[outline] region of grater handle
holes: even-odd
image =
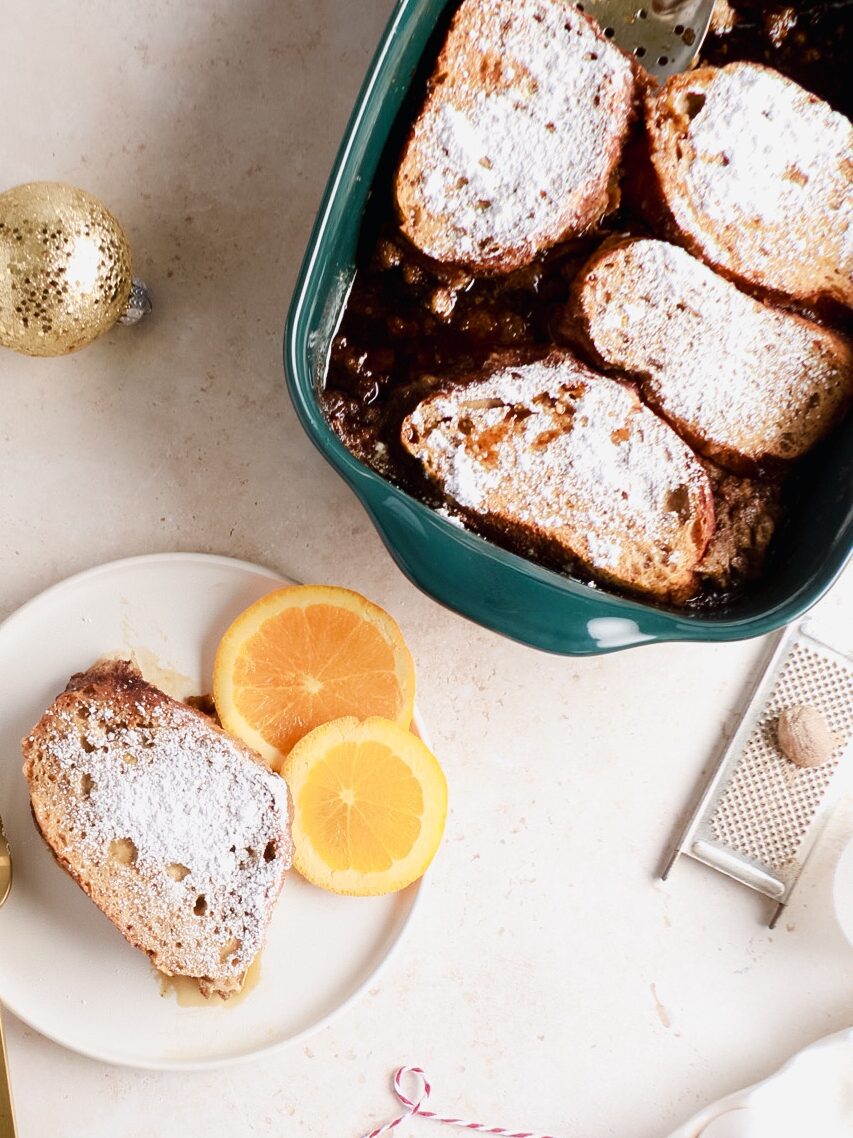
[[[691,853],[695,858],[752,888],[774,899],[781,900],[787,890],[785,884],[760,868],[749,863],[742,858],[733,854],[702,839],[696,839],[691,846]]]

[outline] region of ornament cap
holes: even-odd
[[[124,325],[131,326],[136,324],[152,311],[152,302],[147,286],[141,279],[134,277],[132,281],[131,290],[124,311],[118,318],[118,322]]]

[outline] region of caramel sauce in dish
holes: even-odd
[[[382,158],[362,228],[355,278],[332,345],[320,402],[328,423],[351,453],[381,476],[460,525],[555,570],[596,586],[595,574],[497,533],[471,513],[465,516],[425,476],[422,468],[400,443],[401,422],[437,385],[479,371],[496,351],[534,349],[545,353],[556,344],[573,346],[584,360],[584,352],[561,325],[578,271],[607,237],[650,236],[648,221],[631,210],[628,197],[592,231],[552,248],[513,272],[487,277],[429,260],[400,235],[391,198],[391,181],[406,135],[419,106],[434,58],[428,52]],[[752,60],[776,68],[848,116],[853,108],[847,76],[853,0],[765,5],[756,0],[718,0],[720,10],[702,50],[701,62],[720,66],[735,60]],[[797,469],[783,478],[777,470],[760,468],[753,477],[739,477],[708,463],[719,524],[698,570],[702,585],[696,595],[674,607],[718,612],[760,583],[772,533],[787,528],[799,501],[802,475]],[[767,566],[777,554],[770,548]]]

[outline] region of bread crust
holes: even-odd
[[[853,305],[853,126],[816,96],[772,69],[755,63],[735,62],[722,68],[706,67],[672,77],[663,86],[645,92],[644,124],[652,177],[646,207],[652,221],[663,222],[667,235],[730,279],[773,301],[794,301],[803,306],[830,313]]]
[[[145,681],[134,663],[110,659],[74,676],[21,744],[35,825],[58,862],[131,944],[145,952],[162,973],[195,978],[203,994],[227,997],[240,989],[245,971],[262,946],[274,904],[291,861],[290,804],[286,784],[248,748],[225,733],[205,714],[174,700]]]
[[[435,261],[455,264],[481,275],[509,273],[560,241],[585,232],[617,203],[617,166],[638,99],[637,66],[600,33],[596,25],[566,0],[515,0],[511,5],[493,0],[464,0],[455,15],[430,80],[424,106],[412,126],[395,178],[394,199],[402,230],[415,247]]]
[[[780,470],[805,453],[840,422],[853,400],[853,346],[844,336],[797,315],[761,304],[679,247],[649,238],[627,238],[605,244],[592,256],[573,281],[569,304],[571,326],[589,353],[604,366],[639,382],[644,400],[699,452],[730,470],[749,475],[762,470]]]

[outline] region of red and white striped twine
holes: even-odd
[[[389,1132],[408,1119],[419,1116],[441,1123],[484,1134],[499,1135],[505,1138],[555,1138],[555,1136],[527,1130],[518,1131],[453,1117],[444,1117],[426,1108],[431,1092],[431,1086],[422,1068],[415,1066],[402,1066],[394,1073],[393,1084],[395,1093],[405,1111],[397,1117],[368,1132],[362,1138],[377,1138],[381,1135]],[[402,1081],[409,1076],[413,1076],[415,1081],[413,1097],[409,1097],[402,1088]]]

